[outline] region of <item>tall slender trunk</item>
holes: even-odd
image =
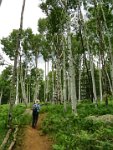
[[[94,70],[93,56],[94,55],[90,52],[89,45],[89,44],[86,33],[85,33],[86,37],[86,46],[89,54],[90,68],[92,81],[93,89],[93,94],[94,98],[93,102],[97,105],[97,100],[96,87],[95,83]],[[84,30],[86,31],[88,29]]]
[[[54,103],[54,98],[55,88],[54,85],[55,87],[54,82],[54,61],[52,57],[52,103]]]
[[[29,86],[29,104],[31,102],[30,95],[30,83]]]
[[[81,55],[79,58],[79,94],[78,94],[79,96],[78,99],[80,103],[81,97]]]
[[[112,96],[113,94],[113,62],[111,62],[110,68],[110,72],[112,85]],[[112,57],[112,59],[113,59],[113,58]]]
[[[31,100],[31,93],[30,95],[31,91],[31,81],[29,77],[29,82],[28,86],[29,84],[28,89],[28,101],[30,104]]]
[[[3,90],[1,90],[0,95],[0,106],[1,104],[2,97],[3,93]]]
[[[47,65],[47,80],[46,84],[47,82],[46,87],[46,97],[49,102],[49,60],[48,58]]]
[[[57,57],[56,60],[56,94],[55,92],[56,96],[57,100],[56,98],[58,104],[59,101],[60,103],[60,98],[59,91],[60,87],[59,86],[59,61]]]
[[[101,66],[101,62],[100,53],[99,56],[99,83],[100,95],[100,101],[102,102],[103,97],[102,96],[102,77]]]
[[[26,86],[27,88],[27,105],[29,102],[29,86],[28,82]]]
[[[23,77],[23,76],[20,77],[21,87],[22,93],[23,101],[27,107],[27,98],[25,88],[25,83]]]
[[[57,103],[60,102],[61,102],[61,97],[60,84],[60,61],[57,55],[56,62],[56,80],[55,93],[55,99]]]
[[[17,105],[19,102],[19,90],[18,92],[19,88],[19,73],[17,68],[17,75],[16,88],[16,99],[15,104]]]
[[[113,94],[113,53],[111,41],[109,34],[109,30],[107,25],[107,21],[105,15],[105,13],[103,9],[102,5],[103,0],[101,0],[102,2],[100,3],[100,7],[102,12],[104,23],[105,28],[107,32],[106,36],[107,36],[109,47],[108,45],[109,55],[111,59],[109,60],[111,60],[111,64],[110,66],[111,70],[110,68],[111,72],[111,76],[112,88],[112,96]]]
[[[66,110],[66,105],[67,97],[66,90],[67,92],[66,87],[66,60],[65,49],[63,47],[63,93],[64,107],[65,112]]]
[[[67,77],[68,83],[68,102],[72,101],[71,100],[71,89],[70,91],[71,87],[70,80],[69,67],[68,69],[68,73]]]
[[[35,101],[38,97],[39,99],[39,95],[38,91],[39,93],[38,88],[38,83],[39,85],[38,78],[38,74],[37,70],[38,66],[38,52],[36,52],[35,57],[35,66],[36,64],[35,71],[36,75],[35,79],[35,83],[34,96],[33,100]]]
[[[105,70],[105,71],[108,81],[110,89],[110,92],[113,93],[112,88],[112,86],[109,75],[106,69]]]
[[[94,74],[94,70],[93,57],[91,53],[89,52],[90,68],[91,72],[91,74],[93,87],[94,101],[94,103],[97,103],[97,97],[96,90],[95,79]]]
[[[85,27],[84,24],[83,16],[81,10],[80,2],[79,1],[78,10],[78,17],[79,29],[81,44],[81,46],[84,52],[84,61],[86,69],[88,80],[88,84],[90,88],[89,93],[90,96],[92,101],[93,101],[93,91],[92,82],[91,73],[89,71],[89,67],[88,67],[86,55],[85,50],[85,43],[82,33],[84,33],[85,35],[86,40],[85,38],[86,42],[87,41],[87,37],[85,31],[84,30]],[[82,28],[83,26],[84,28]]]
[[[46,60],[45,63],[45,78],[44,91],[44,101],[46,102],[47,101],[46,92],[46,84],[47,86],[46,82],[47,84],[46,75]]]
[[[107,80],[109,81],[110,89],[111,89],[111,84],[110,82],[109,75],[107,73],[106,67],[106,63],[104,59],[106,58],[104,58],[105,56],[105,52],[107,48],[105,41],[105,39],[104,34],[102,28],[103,30],[103,24],[101,22],[100,15],[99,15],[100,13],[98,9],[97,2],[96,0],[93,0],[95,10],[96,24],[97,24],[96,28],[97,32],[97,35],[99,39],[99,43],[100,53],[102,58],[102,62],[103,76],[103,85],[104,83],[103,90],[103,94],[107,95],[105,94],[108,93]],[[113,53],[111,52],[112,50],[109,36],[106,38],[108,38],[109,46],[109,50],[111,57],[111,62],[113,61],[113,57],[112,59]],[[101,8],[104,22],[104,25],[107,30],[108,31],[106,22],[104,12],[102,9],[102,6]],[[111,94],[112,92],[113,94],[113,90],[110,91],[112,91]]]
[[[14,65],[13,70],[12,83],[10,100],[9,112],[8,117],[8,124],[10,128],[12,125],[12,121],[13,115],[12,117],[13,106],[15,102],[15,91],[16,79],[15,81],[16,77],[16,73],[17,65],[17,61],[19,50],[20,44],[21,34],[23,26],[23,19],[25,4],[26,0],[23,0],[22,11],[21,11],[20,26],[19,31],[17,39],[16,49],[15,52]]]
[[[24,76],[23,73],[23,69],[21,59],[21,54],[20,57],[20,81],[22,94],[23,101],[27,107],[27,99],[25,87],[25,77],[22,76]],[[26,74],[26,73],[25,72],[25,74]]]
[[[67,36],[68,47],[69,57],[68,55],[69,59],[69,73],[70,77],[71,89],[71,96],[72,110],[75,115],[77,112],[76,108],[77,102],[76,90],[75,83],[75,71],[73,62],[73,58],[71,46],[71,41],[70,30],[70,26],[68,23],[68,38]]]
[[[59,75],[60,87],[60,100],[62,104],[63,102],[63,94],[62,81],[62,69],[60,67],[60,73],[59,71],[60,75],[59,73],[60,77]]]

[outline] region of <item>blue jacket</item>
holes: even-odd
[[[36,113],[40,111],[40,104],[33,104],[33,112],[35,112]]]

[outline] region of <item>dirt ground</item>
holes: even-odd
[[[47,136],[42,133],[40,127],[41,129],[41,125],[43,120],[45,116],[45,114],[40,114],[38,122],[36,129],[32,128],[31,126],[27,126],[24,131],[25,131],[24,136],[22,140],[22,144],[17,148],[14,149],[16,150],[52,150],[52,141],[47,137],[49,136]]]

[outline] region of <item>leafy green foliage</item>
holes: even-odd
[[[99,150],[103,149],[105,150],[109,150],[113,149],[113,143],[112,145],[113,137],[113,122],[109,123],[102,122],[100,121],[96,121],[91,119],[87,119],[88,116],[93,116],[91,115],[99,116],[107,114],[113,114],[113,104],[111,104],[106,108],[104,104],[99,104],[97,109],[93,104],[89,104],[88,102],[85,102],[78,105],[78,116],[76,116],[72,115],[70,106],[68,106],[67,112],[63,112],[63,106],[61,105],[49,105],[45,108],[43,108],[47,113],[48,111],[48,115],[46,119],[43,124],[42,128],[44,133],[50,134],[54,139],[56,143],[53,147],[54,150],[64,150],[68,149],[73,150]]]
[[[2,39],[1,42],[1,43],[3,46],[2,50],[12,59],[13,58],[14,60],[14,56],[16,47],[18,32],[18,30],[13,30],[11,34],[9,34],[11,35],[7,37]]]
[[[3,71],[0,76],[0,92],[2,92],[3,93],[2,98],[2,104],[7,103],[9,99],[10,93],[10,87],[12,72],[12,66],[7,66],[9,67],[6,67]]]
[[[38,31],[42,34],[46,32],[47,32],[47,25],[48,21],[47,18],[40,18],[38,21]]]
[[[23,125],[30,124],[31,120],[31,116],[28,114],[24,113],[24,112],[26,109],[25,105],[21,104],[19,105],[18,105],[14,107],[13,116],[14,116],[13,119],[13,124],[16,125],[22,126]],[[7,128],[8,110],[8,108],[9,110],[8,105],[1,105],[0,108],[0,144],[1,144],[6,134],[8,129]]]
[[[1,105],[0,108],[0,145],[2,142],[3,138],[5,135],[7,131],[6,125],[7,121],[7,117],[8,109],[7,105]]]
[[[15,106],[13,112],[13,116],[14,116],[13,120],[13,124],[17,124],[15,125],[19,124],[17,125],[25,124],[26,120],[25,117],[26,119],[26,114],[24,114],[25,109],[26,109],[25,105],[18,104],[20,105]]]

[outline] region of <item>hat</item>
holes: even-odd
[[[41,102],[37,99],[36,101],[35,99],[35,103],[39,103]]]

